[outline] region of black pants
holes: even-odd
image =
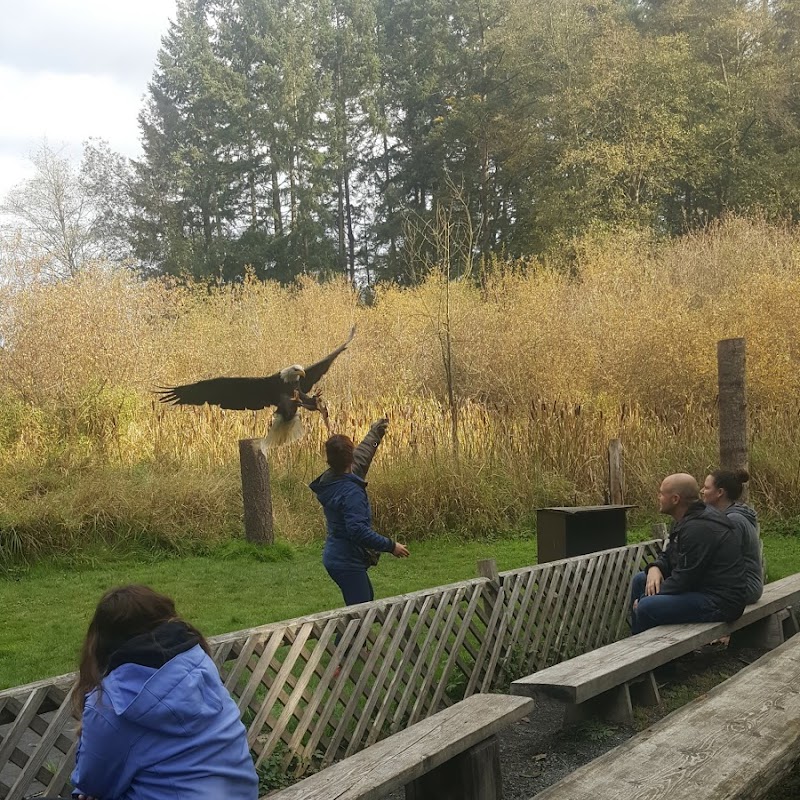
[[[325,567],[330,576],[339,587],[342,593],[345,605],[353,605],[372,601],[374,597],[374,591],[366,569],[333,569]],[[337,634],[335,641],[337,646],[341,639],[341,634]]]
[[[352,605],[367,602],[374,600],[374,591],[366,569],[336,569],[326,568],[330,576],[339,587],[342,593],[345,605]]]

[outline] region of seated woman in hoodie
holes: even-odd
[[[73,796],[106,800],[217,800],[221,798],[257,799],[258,781],[239,711],[221,681],[202,633],[178,617],[173,601],[145,586],[131,585],[110,590],[98,603],[83,646],[74,700],[82,721],[75,769],[72,775]]]
[[[763,591],[763,573],[759,527],[755,510],[749,506],[738,501],[742,494],[744,485],[750,479],[747,470],[734,471],[718,469],[707,476],[701,491],[703,501],[708,505],[714,507],[726,515],[740,536],[745,564],[746,598],[745,602],[749,605],[758,601]]]
[[[328,469],[309,485],[323,508],[326,521],[327,535],[323,553],[323,564],[332,579],[340,588],[346,606],[374,600],[374,592],[367,571],[372,562],[368,550],[390,553],[397,557],[407,557],[410,553],[405,546],[375,532],[372,526],[372,512],[367,494],[365,477],[375,452],[386,432],[388,420],[384,418],[374,422],[363,441],[356,448],[350,438],[341,434],[330,436],[325,445]]]

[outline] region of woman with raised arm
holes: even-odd
[[[363,441],[356,448],[350,438],[341,434],[330,436],[325,445],[328,469],[310,484],[325,513],[327,533],[323,554],[323,564],[331,578],[340,588],[346,606],[374,600],[374,593],[367,569],[376,562],[378,553],[385,552],[403,558],[410,554],[405,546],[377,533],[372,526],[372,512],[367,494],[365,477],[375,452],[386,432],[389,420],[382,418],[374,422]]]

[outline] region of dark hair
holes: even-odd
[[[327,463],[334,472],[338,474],[345,474],[353,463],[354,442],[347,436],[342,434],[334,434],[326,441],[325,446]]]
[[[743,492],[744,484],[748,482],[750,477],[748,471],[743,469],[735,470],[736,471],[719,469],[712,472],[711,476],[715,487],[724,491],[727,497],[734,502],[740,498]]]
[[[153,630],[163,623],[179,619],[172,599],[144,585],[126,585],[108,591],[100,600],[90,623],[82,648],[78,677],[74,697],[76,712],[82,714],[86,696],[91,690],[100,687],[112,654],[130,639]],[[191,632],[199,637],[199,644],[206,653],[210,654],[210,648],[201,633],[191,625],[181,620]]]

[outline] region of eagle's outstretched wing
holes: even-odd
[[[220,377],[174,387],[165,387],[158,392],[161,402],[177,405],[201,405],[206,403],[219,406],[224,409],[243,410],[258,410],[270,406],[277,406],[286,391],[286,386],[281,379],[279,372],[267,377]]]
[[[330,367],[335,359],[346,349],[354,337],[356,329],[355,324],[351,329],[349,336],[345,342],[324,358],[310,366],[304,367],[305,377],[301,378],[299,382],[299,387],[302,392],[308,394],[316,383],[323,377]]]

